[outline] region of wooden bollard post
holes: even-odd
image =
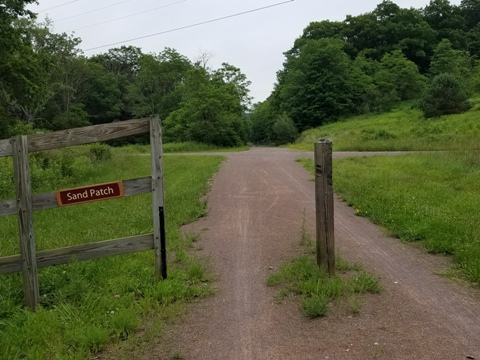
[[[332,171],[332,143],[327,140],[319,140],[315,145],[315,191],[316,213],[316,242],[317,262],[318,266],[322,268],[330,275],[334,275],[335,271],[335,252],[334,229],[334,213]]]

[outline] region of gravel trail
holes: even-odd
[[[229,158],[215,178],[208,197],[209,215],[186,227],[186,231],[202,233],[196,245],[199,256],[209,258],[215,278],[216,294],[191,305],[187,314],[169,329],[163,339],[132,357],[142,359],[171,359],[174,354],[185,360],[316,359],[417,359],[480,359],[480,290],[459,284],[435,274],[450,265],[449,258],[427,254],[422,250],[385,235],[378,227],[365,219],[354,215],[354,211],[339,200],[335,200],[335,232],[338,251],[345,260],[359,263],[379,277],[384,290],[378,295],[365,295],[361,312],[357,315],[335,308],[326,318],[308,320],[303,316],[295,298],[278,303],[274,299],[279,289],[266,287],[266,277],[300,252],[299,240],[304,209],[309,232],[314,235],[314,185],[309,174],[294,160],[311,154],[276,148],[254,148],[246,152],[221,154]],[[354,153],[334,153],[336,157],[358,155]]]

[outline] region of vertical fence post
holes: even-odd
[[[164,183],[163,160],[162,134],[161,123],[158,116],[150,117],[150,134],[151,156],[152,184],[152,202],[153,210],[154,240],[155,269],[157,279],[167,279],[166,248],[166,235],[165,224],[164,201]]]
[[[30,307],[32,310],[37,307],[39,299],[39,289],[37,268],[36,255],[36,250],[33,223],[33,213],[30,174],[28,155],[28,144],[27,137],[21,135],[12,138],[12,144],[16,195],[19,231],[22,267],[24,294],[26,306]]]
[[[317,262],[318,266],[322,267],[329,275],[334,275],[335,271],[335,252],[334,229],[334,215],[332,169],[332,143],[327,140],[319,140],[315,145],[315,191],[316,213],[316,242]]]

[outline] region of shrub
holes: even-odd
[[[273,126],[273,130],[276,144],[279,145],[290,143],[296,140],[299,134],[297,129],[293,121],[290,117],[284,114],[278,117]]]
[[[454,75],[448,73],[444,73],[434,77],[431,83],[424,94],[420,107],[425,118],[437,117],[443,115],[463,113],[469,109],[468,98],[459,81]]]
[[[91,145],[90,146],[90,153],[93,157],[93,160],[100,161],[104,161],[108,160],[112,158],[112,153],[110,148],[108,145],[100,143],[96,143]]]

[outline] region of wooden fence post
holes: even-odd
[[[164,183],[163,160],[162,133],[160,118],[156,116],[150,118],[150,134],[151,156],[152,180],[152,198],[153,214],[154,236],[155,271],[157,279],[167,279],[166,249],[166,235],[165,224],[164,201]]]
[[[32,198],[28,153],[28,144],[27,137],[20,135],[12,139],[12,153],[13,157],[17,207],[19,230],[20,243],[22,266],[24,294],[26,305],[33,310],[37,307],[39,299],[39,289],[37,268],[35,238],[34,236]]]
[[[316,213],[316,240],[317,262],[318,266],[322,267],[329,275],[334,275],[335,271],[335,252],[334,229],[334,212],[332,178],[332,143],[327,140],[319,140],[315,145],[315,191]]]

